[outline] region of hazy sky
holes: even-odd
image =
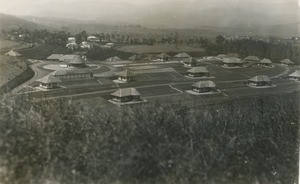
[[[111,6],[115,6],[126,3],[138,5],[143,6],[148,4],[152,4],[166,2],[171,2],[170,4],[177,2],[183,2],[192,3],[197,1],[197,3],[202,2],[200,3],[207,4],[205,3],[216,4],[223,3],[227,1],[234,2],[249,1],[247,2],[256,1],[260,1],[261,0],[257,0],[0,0],[0,12],[10,14],[27,15],[34,14],[40,11],[55,11],[60,8],[73,8],[73,6],[77,6],[82,3],[89,4],[92,6],[98,5],[99,7],[103,4],[110,4]],[[269,3],[273,3],[296,2],[300,5],[300,0],[263,0],[260,2]],[[84,11],[88,11],[86,8]]]

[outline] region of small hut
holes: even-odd
[[[222,65],[225,67],[241,67],[243,66],[245,62],[243,60],[236,58],[225,58],[224,60],[223,58]]]
[[[39,81],[39,85],[41,88],[48,89],[52,89],[58,87],[58,83],[59,83],[62,81],[51,74],[48,75],[42,78],[37,80],[38,83]]]
[[[300,70],[296,70],[296,71],[292,73],[287,77],[291,80],[296,81],[300,81]]]
[[[176,61],[180,61],[190,58],[191,56],[186,53],[180,53],[176,55],[175,54],[174,58]]]
[[[281,64],[286,66],[290,65],[294,65],[295,63],[289,59],[285,59],[279,62],[281,63]]]
[[[140,93],[134,88],[122,88],[124,89],[119,89],[119,90],[111,94],[112,100],[118,102],[124,103],[125,102],[139,101],[141,100],[140,95]]]
[[[243,60],[250,62],[258,62],[259,60],[259,59],[257,56],[253,56],[251,55],[247,57]]]
[[[260,76],[256,76],[248,80],[248,84],[252,86],[268,86],[272,85],[271,80],[268,76],[264,75],[258,75]]]
[[[191,58],[188,58],[183,61],[184,65],[184,66],[191,67],[195,67],[197,64],[196,58],[195,60],[193,57],[189,57]]]
[[[125,70],[118,73],[116,73],[118,77],[118,79],[119,81],[128,82],[133,80],[134,75],[132,71],[128,69]]]
[[[272,63],[270,59],[269,59],[263,58],[265,59],[260,60],[258,64],[260,66],[264,66],[268,67],[272,66]]]
[[[10,51],[4,54],[7,56],[18,57],[22,55],[14,50],[10,50]]]
[[[212,81],[208,80],[210,81],[201,81],[196,83],[192,85],[192,90],[195,92],[200,93],[215,92],[217,91],[216,84]]]
[[[169,61],[171,58],[171,56],[165,53],[162,53],[156,56],[156,58],[157,60],[162,61]]]
[[[69,66],[79,68],[84,68],[86,67],[86,63],[85,62],[81,56],[77,55],[77,56],[73,58],[73,59],[69,61]]]
[[[207,77],[211,76],[209,74],[209,72],[206,67],[193,67],[193,68],[187,71],[187,75],[193,77]]]

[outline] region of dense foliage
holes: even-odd
[[[133,183],[278,183],[292,183],[297,181],[299,111],[298,96],[290,95],[288,96],[272,96],[264,98],[243,99],[220,105],[208,106],[192,109],[183,106],[179,103],[169,104],[156,103],[150,104],[111,109],[107,109],[95,106],[85,106],[68,100],[44,101],[33,102],[24,96],[20,96],[13,100],[1,100],[0,128],[1,180],[5,183]]]

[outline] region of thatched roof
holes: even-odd
[[[249,56],[244,59],[246,60],[255,61],[259,61],[259,58],[256,56]]]
[[[187,58],[191,56],[186,53],[180,53],[176,55],[173,57],[178,58]]]
[[[58,70],[52,73],[54,77],[55,76],[67,75],[76,74],[92,74],[92,72],[90,70],[86,69],[75,69],[73,70]]]
[[[201,67],[193,67],[193,68],[188,70],[187,72],[190,73],[209,73],[209,72],[206,67],[205,67],[199,66]]]
[[[290,74],[289,77],[300,77],[300,70],[296,70],[296,71]]]
[[[171,58],[171,56],[165,53],[162,53],[158,55],[155,57],[163,59],[167,58]]]
[[[240,59],[236,58],[225,58],[223,61],[223,63],[228,64],[239,64],[244,63],[244,61]]]
[[[132,77],[134,74],[131,70],[127,69],[126,70],[116,73],[116,75],[124,77]]]
[[[279,62],[281,62],[283,64],[291,65],[295,63],[289,59],[285,59]]]
[[[258,75],[260,76],[256,76],[250,79],[249,80],[249,81],[254,82],[270,82],[271,80],[268,76],[264,75]]]
[[[272,63],[270,59],[267,59],[265,58],[259,61],[259,62],[263,64],[271,64]]]
[[[21,56],[21,54],[13,50],[8,51],[10,52],[5,53],[6,56],[12,56],[16,57]]]
[[[51,74],[50,74],[46,76],[45,76],[42,78],[37,80],[38,82],[46,84],[57,83],[62,81]]]
[[[116,56],[106,59],[106,61],[113,61],[111,62],[118,61],[122,61],[119,57]]]
[[[196,83],[192,85],[192,87],[201,88],[209,88],[207,87],[211,88],[215,88],[216,86],[216,84],[212,81],[208,80],[210,81],[201,81]]]
[[[119,97],[134,96],[140,96],[140,93],[134,88],[122,88],[124,89],[119,89],[119,90],[113,93],[110,94],[113,96]]]

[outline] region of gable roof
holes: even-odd
[[[265,58],[259,61],[259,62],[263,64],[271,64],[272,63],[270,59],[267,59]]]
[[[63,54],[51,54],[48,58],[47,56],[47,60],[58,60],[64,56]]]
[[[190,57],[188,58],[183,61],[184,63],[189,64],[195,63],[198,61],[192,57]]]
[[[224,58],[223,63],[230,64],[235,64],[233,63],[237,64],[244,63],[244,61],[240,59],[236,58]]]
[[[186,53],[180,53],[176,55],[173,57],[178,58],[187,58],[191,56]]]
[[[73,70],[58,70],[52,73],[53,76],[70,75],[73,74],[92,74],[92,72],[90,70],[86,69],[75,69]]]
[[[116,56],[106,59],[106,61],[121,61],[121,59],[119,57]]]
[[[45,84],[56,83],[60,82],[62,81],[51,74],[48,75],[43,77],[37,80],[37,81]]]
[[[158,58],[164,58],[162,59],[167,58],[171,58],[171,56],[165,53],[162,53],[156,56]]]
[[[116,74],[116,75],[126,77],[130,77],[134,75],[132,71],[128,69],[125,70],[117,73]]]
[[[289,76],[292,77],[300,77],[300,70],[296,70],[296,71],[290,74]]]
[[[216,84],[212,81],[208,80],[210,81],[201,81],[196,83],[192,85],[192,87],[201,88],[208,88],[206,87],[215,88],[216,86]]]
[[[59,61],[65,61],[72,60],[77,57],[79,56],[79,57],[81,56],[73,54],[71,55],[63,55],[63,57],[59,58]]]
[[[260,76],[256,76],[250,79],[249,80],[249,81],[256,82],[270,82],[271,81],[269,77],[265,75],[258,75]]]
[[[294,62],[289,59],[285,59],[279,62],[282,62],[280,63],[287,64],[294,64]]]
[[[10,52],[5,53],[6,56],[12,56],[16,57],[21,56],[21,54],[13,50],[8,51]]]
[[[188,70],[187,72],[190,73],[209,73],[209,72],[206,67],[205,67],[199,66],[201,67],[193,67],[193,68]]]
[[[259,61],[259,58],[256,56],[251,56],[251,55],[247,57],[246,56],[245,60],[258,61]]]
[[[141,94],[134,88],[123,88],[121,89],[120,89],[117,91],[113,93],[110,94],[113,96],[119,97],[134,96],[138,96]]]
[[[81,56],[77,55],[76,54],[74,58],[70,60],[70,64],[76,64],[74,65],[79,64],[85,64],[85,63]]]

